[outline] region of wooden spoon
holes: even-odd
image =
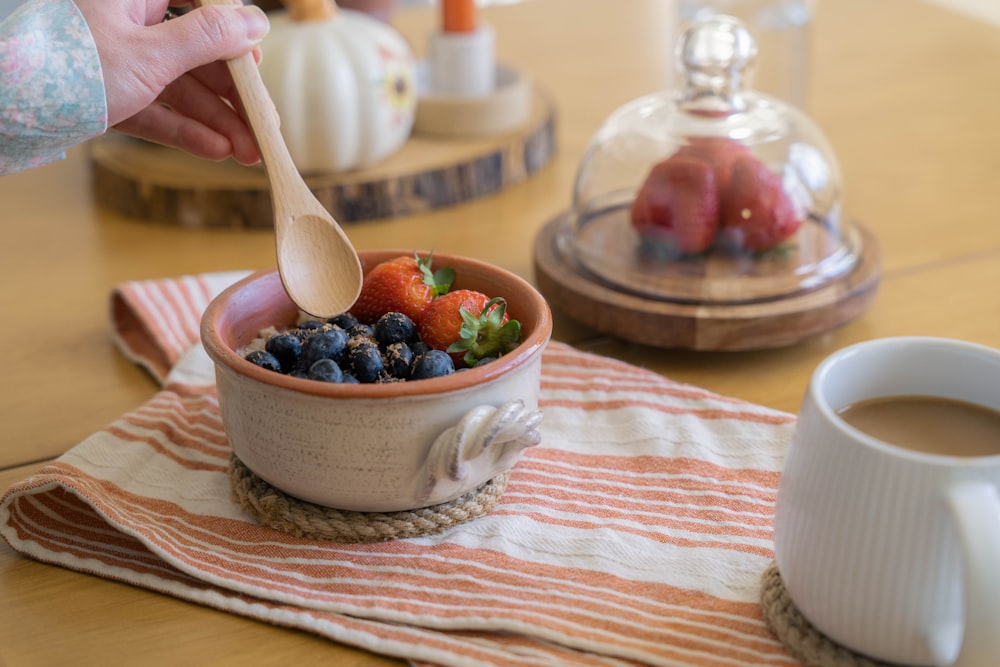
[[[316,317],[328,318],[347,311],[357,299],[362,286],[363,272],[356,250],[336,220],[317,199],[302,178],[281,135],[274,105],[261,77],[252,54],[248,53],[227,62],[251,128],[255,136],[270,184],[275,231],[278,269],[286,292],[300,309]],[[202,5],[215,4],[231,6],[233,0],[200,0]]]

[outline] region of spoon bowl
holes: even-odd
[[[353,305],[359,295],[361,278],[353,276],[344,277],[344,267],[360,266],[353,246],[329,233],[330,217],[304,213],[283,226],[283,235],[277,238],[277,261],[282,282],[286,291],[300,309],[317,317],[328,318],[346,311]]]
[[[251,52],[227,62],[251,129],[255,137],[270,185],[275,231],[277,264],[283,286],[291,300],[302,310],[318,318],[329,318],[349,310],[359,295],[363,279],[362,265],[355,249],[347,236],[331,214],[317,199],[302,178],[281,135],[275,108]],[[201,4],[231,5],[231,0],[201,0]]]

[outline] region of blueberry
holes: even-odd
[[[410,375],[410,379],[414,380],[425,379],[449,375],[455,372],[454,363],[450,356],[446,353],[442,351],[432,349],[418,356],[414,359]]]
[[[424,354],[430,350],[431,350],[430,346],[422,341],[418,340],[412,343],[411,343],[410,347],[415,357]]]
[[[406,314],[399,312],[388,312],[378,319],[374,328],[374,335],[377,342],[385,348],[395,343],[408,343],[416,336],[416,328],[414,323]]]
[[[328,319],[327,322],[337,326],[346,331],[359,324],[358,319],[349,313],[344,313]]]
[[[365,337],[374,338],[374,328],[370,325],[359,323],[356,325],[347,330],[349,334],[352,338]]]
[[[317,361],[321,359],[330,359],[334,361],[340,361],[344,356],[349,337],[346,332],[338,329],[332,329],[328,331],[320,332],[312,335],[304,342],[302,350],[302,360],[306,368],[310,368]]]
[[[273,355],[280,363],[282,370],[287,373],[294,368],[295,363],[302,351],[302,341],[294,334],[287,333],[274,336],[268,339],[265,344],[265,350]]]
[[[264,350],[254,350],[246,355],[245,359],[256,365],[271,371],[281,372],[281,365],[278,359],[270,353]]]
[[[474,367],[481,366],[496,360],[498,357],[484,357],[475,362]]]
[[[309,379],[321,381],[325,382],[338,383],[342,381],[343,374],[340,368],[334,360],[328,358],[324,358],[317,361],[310,366],[308,373]]]
[[[409,346],[404,342],[397,342],[388,346],[383,354],[383,364],[388,375],[394,378],[402,380],[407,380],[410,376],[410,370],[414,357],[413,353]]]
[[[341,382],[344,384],[359,384],[359,380],[352,374],[347,372],[342,372],[342,378]]]
[[[324,325],[322,322],[315,320],[306,320],[298,325],[298,328],[305,331],[322,329]]]
[[[350,363],[355,377],[362,383],[369,383],[376,382],[383,369],[382,357],[376,345],[368,343],[362,343],[352,347],[350,354]]]

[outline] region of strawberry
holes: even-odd
[[[747,250],[757,252],[773,248],[794,234],[801,224],[801,219],[796,213],[795,207],[782,186],[780,175],[773,172],[764,163],[749,155],[737,158],[733,163],[730,184],[722,194],[720,209],[720,223],[726,239]]]
[[[422,259],[415,253],[413,257],[402,256],[382,262],[371,269],[365,277],[359,297],[350,312],[362,323],[373,324],[387,312],[402,312],[415,322],[419,321],[421,315],[434,298],[447,292],[454,279],[454,272],[449,266],[432,273],[430,255]]]
[[[710,164],[703,160],[681,155],[674,155],[654,166],[641,187],[631,208],[631,222],[646,242],[654,244],[658,251],[665,251],[670,255],[701,253],[708,249],[714,240],[718,227],[719,199],[715,172]]]
[[[728,188],[730,183],[733,165],[737,158],[749,156],[751,152],[744,144],[726,137],[692,137],[687,144],[683,146],[677,151],[676,155],[704,161],[712,167],[715,173],[718,192],[723,194]]]
[[[424,312],[417,327],[421,340],[432,348],[449,352],[457,367],[473,366],[482,359],[499,357],[515,348],[520,338],[520,322],[510,319],[506,312],[506,301],[501,298],[491,298],[481,292],[462,289],[453,291],[434,299]]]

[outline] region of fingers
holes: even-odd
[[[155,103],[115,126],[118,131],[164,145],[174,147],[207,159],[220,160],[230,157],[242,164],[256,164],[260,159],[253,137],[241,117],[217,95],[192,76],[186,76],[165,90]]]
[[[256,152],[252,156],[235,154],[232,145],[227,138],[202,125],[200,125],[164,106],[154,104],[116,126],[117,131],[158,144],[179,149],[197,157],[215,161],[221,161],[231,157],[241,164],[248,165],[257,164],[260,160]]]
[[[190,4],[179,0],[149,0],[131,5],[131,11],[115,11],[116,3],[106,4],[106,0],[75,0],[86,18],[97,44],[105,79],[109,123],[123,132],[175,147],[211,159],[222,159],[231,155],[238,161],[249,164],[259,161],[256,146],[245,123],[237,112],[239,103],[224,61],[250,52],[259,61],[259,45],[269,28],[267,17],[258,6],[239,3],[207,6],[188,11],[169,21],[161,21],[166,7]]]
[[[170,54],[162,65],[172,71],[166,72],[171,81],[182,73],[217,60],[228,60],[244,54],[258,46],[270,28],[266,15],[260,8],[253,5],[236,5],[230,6],[208,5],[186,13],[177,18],[149,28],[150,37],[149,52]]]
[[[166,146],[175,147],[199,157],[217,161],[225,159],[232,154],[232,146],[228,139],[156,102],[114,127],[120,132]]]
[[[133,11],[138,12],[140,9],[144,9],[144,15],[142,19],[142,25],[149,25],[160,22],[164,20],[164,16],[168,3],[161,0],[146,1],[145,6],[133,7]]]
[[[222,63],[214,63],[196,70],[166,88],[159,99],[175,111],[227,138],[231,144],[234,159],[245,164],[259,162],[256,144],[243,116],[235,110],[231,104],[238,108],[238,99],[225,67]],[[223,98],[230,100],[230,104],[224,103]]]

